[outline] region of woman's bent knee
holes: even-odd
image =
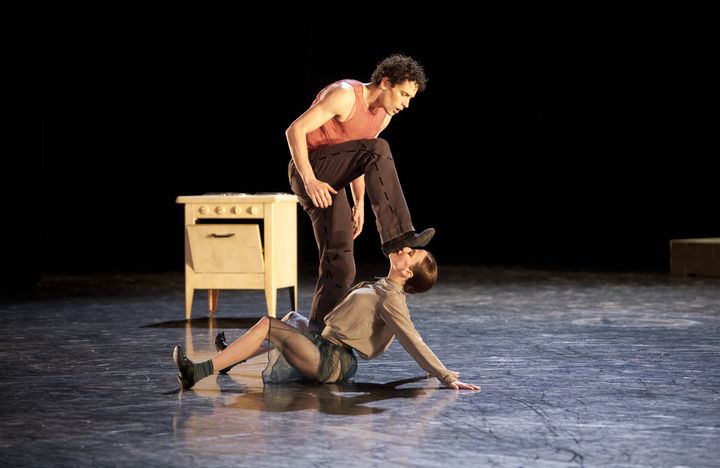
[[[267,334],[270,327],[271,321],[272,318],[267,316],[262,316],[251,329],[251,331],[260,333]]]

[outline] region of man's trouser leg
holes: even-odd
[[[414,231],[409,210],[400,183],[390,148],[386,140],[378,139],[355,140],[320,149],[310,154],[310,161],[317,179],[328,183],[337,190],[346,187],[351,181],[364,174],[366,185],[366,191],[376,218],[376,224],[382,244],[405,233]],[[303,195],[307,196],[300,180]],[[301,195],[294,189],[296,194]]]
[[[351,210],[345,190],[339,190],[330,207],[324,209],[313,207],[305,208],[311,218],[319,254],[318,278],[311,308],[310,320],[318,325],[321,330],[324,326],[324,318],[342,298],[347,290],[353,283],[356,271],[353,254],[353,235]]]

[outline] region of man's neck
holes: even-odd
[[[382,91],[379,86],[371,82],[369,83],[364,83],[363,93],[363,97],[365,101],[368,108],[373,111],[379,107],[378,99]]]

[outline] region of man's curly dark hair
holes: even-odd
[[[414,82],[418,84],[418,91],[424,91],[428,79],[425,74],[423,67],[411,57],[401,54],[394,54],[387,57],[377,64],[376,68],[371,77],[371,80],[374,84],[379,85],[383,77],[387,77],[393,86],[397,85],[406,80]]]

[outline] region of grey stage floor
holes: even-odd
[[[463,380],[482,385],[481,392],[459,392],[441,388],[435,379],[427,379],[398,343],[393,344],[387,354],[373,361],[362,361],[353,384],[341,386],[264,386],[261,381],[262,357],[236,368],[228,376],[210,377],[189,391],[179,392],[170,352],[176,343],[185,344],[192,359],[211,357],[213,336],[221,328],[232,339],[264,312],[264,297],[261,291],[222,291],[216,320],[207,320],[205,294],[196,294],[193,322],[184,322],[183,274],[47,278],[40,297],[0,303],[0,466],[614,466],[718,466],[720,455],[720,279],[678,279],[659,274],[626,274],[445,267],[434,291],[409,298],[413,319],[429,345],[450,369],[461,371]],[[300,287],[301,312],[308,311],[312,285],[308,281]],[[290,304],[284,291],[278,298],[281,310]]]

